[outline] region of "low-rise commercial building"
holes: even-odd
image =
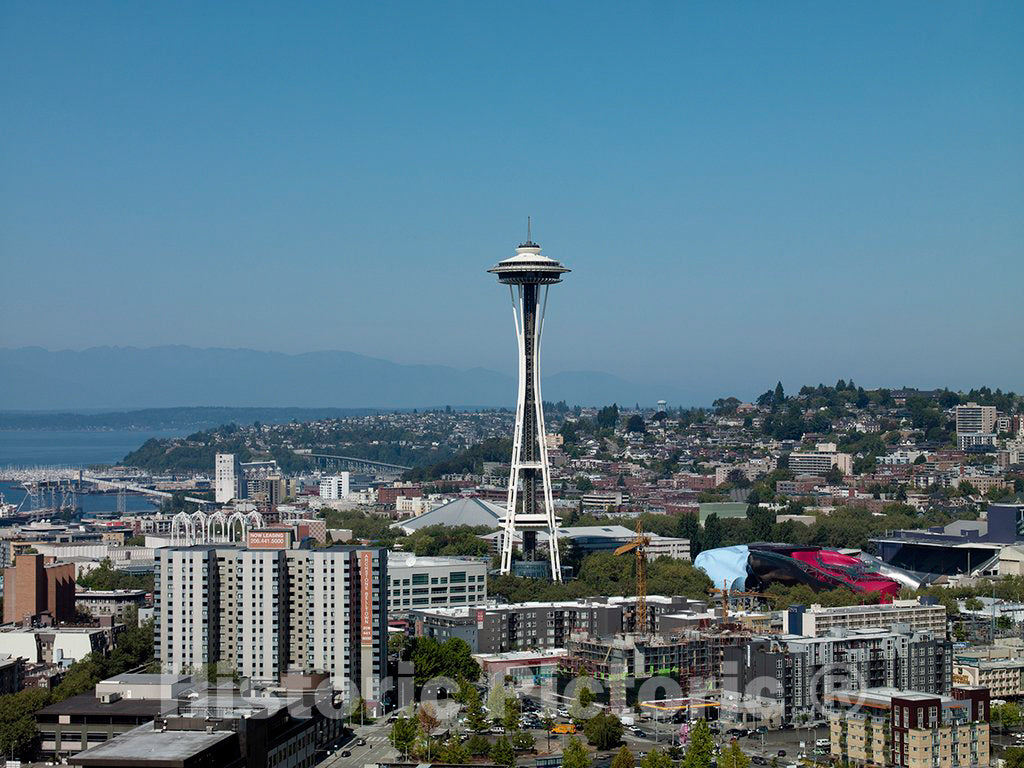
[[[70,757],[69,764],[94,768],[311,768],[323,758],[322,748],[341,736],[342,717],[325,717],[321,707],[305,707],[302,717],[292,713],[287,699],[270,697],[244,697],[233,694],[176,702],[170,712],[161,712],[153,722],[142,725]]]

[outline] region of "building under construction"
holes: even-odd
[[[684,632],[668,637],[639,633],[624,634],[611,637],[575,635],[568,641],[567,675],[592,677],[605,684],[609,705],[620,708],[632,706],[640,700],[656,700],[706,696],[719,690],[724,649],[731,646],[742,646],[751,641],[752,632],[736,625],[720,625]],[[663,684],[644,685],[653,678],[667,678]]]

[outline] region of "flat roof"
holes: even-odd
[[[548,648],[534,651],[512,651],[501,653],[478,653],[473,655],[477,660],[488,662],[513,661],[523,661],[533,659],[549,659],[553,660],[569,654],[568,650],[564,648]]]
[[[159,673],[124,673],[116,676],[101,680],[99,684],[134,684],[145,685],[189,683],[192,679],[190,675],[167,675]]]
[[[153,765],[180,763],[209,748],[236,737],[235,731],[214,731],[210,733],[203,731],[159,731],[151,724],[145,724],[69,758],[74,765],[106,764],[112,761],[141,761]]]
[[[43,708],[36,714],[43,715],[84,715],[89,716],[126,715],[154,717],[166,709],[172,710],[176,708],[175,702],[164,702],[159,699],[120,698],[114,702],[104,703],[92,693],[85,693],[66,699]]]

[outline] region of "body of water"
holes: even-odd
[[[140,446],[150,438],[181,437],[195,430],[58,431],[38,430],[0,430],[0,468],[7,467],[61,466],[84,467],[96,464],[116,464],[127,454]]]
[[[78,494],[77,499],[77,505],[85,516],[106,513],[114,514],[117,510],[117,494]],[[153,513],[158,507],[146,497],[140,494],[127,494],[125,499],[127,512]],[[20,484],[9,482],[0,482],[0,493],[4,498],[5,502],[20,506],[27,492]],[[49,494],[44,500],[45,505],[49,503]],[[58,496],[57,503],[60,501]]]

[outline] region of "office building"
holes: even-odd
[[[240,462],[235,454],[217,453],[215,459],[215,501],[219,504],[225,504],[235,499],[245,498],[247,487],[244,481]]]
[[[28,553],[16,555],[14,566],[4,569],[3,616],[4,623],[38,622],[45,616],[49,622],[62,622],[74,619],[75,607],[75,566],[71,563],[59,563],[41,554]]]
[[[321,478],[319,486],[319,494],[321,499],[328,500],[341,500],[346,499],[351,495],[350,484],[350,472],[342,472],[337,475],[329,476]]]
[[[837,690],[825,699],[829,721],[831,756],[851,766],[882,766],[889,768],[982,768],[990,765],[989,694],[985,688],[954,688],[952,696],[939,696],[925,692],[887,688],[852,691]]]
[[[940,638],[946,634],[947,615],[944,605],[924,603],[919,599],[895,600],[891,603],[834,607],[826,608],[816,604],[809,607],[794,605],[789,608],[786,617],[787,621],[786,630],[789,634],[810,637],[817,637],[827,634],[834,629],[851,629],[888,628],[895,624],[906,624],[911,631],[926,631]]]
[[[490,563],[482,559],[447,557],[418,557],[412,553],[392,551],[388,553],[388,575],[390,582],[388,590],[388,614],[393,617],[417,608],[436,607],[473,606],[485,603],[487,598],[487,571]]]
[[[815,451],[795,451],[789,455],[789,469],[797,475],[803,474],[822,475],[836,467],[844,476],[852,474],[853,466],[851,454],[837,452],[837,445],[833,443],[818,443]]]
[[[316,671],[328,674],[337,689],[350,693],[349,680],[369,703],[379,701],[386,657],[387,559],[384,549],[333,546],[325,549],[294,549],[290,529],[251,530],[247,546],[199,545],[158,550],[154,593],[155,653],[166,672],[177,674],[215,662],[227,672],[262,682],[276,682],[288,671]]]
[[[58,757],[76,753],[106,742],[145,723],[149,723],[156,717],[174,706],[173,700],[188,691],[193,683],[190,676],[171,677],[155,674],[126,674],[99,682],[94,691],[77,695],[45,707],[34,714],[39,733],[39,750],[48,756]]]

